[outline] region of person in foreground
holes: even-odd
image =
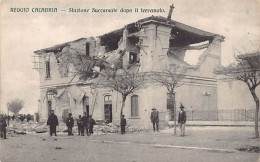
[[[7,139],[6,136],[6,128],[7,126],[5,117],[1,114],[0,117],[0,130],[1,138],[3,139]]]
[[[151,121],[153,124],[153,129],[154,131],[158,131],[159,133],[158,123],[159,125],[159,112],[155,109],[157,108],[152,108],[151,116],[150,117]]]
[[[125,134],[126,118],[125,120],[124,115],[122,115],[121,118],[121,124],[120,122],[121,130],[121,134]]]
[[[74,125],[74,120],[71,113],[70,114],[69,112],[68,117],[66,121],[66,124],[68,128],[68,135],[71,136],[69,135],[74,135],[72,131],[72,129]]]
[[[181,136],[185,136],[185,126],[187,115],[186,117],[186,112],[184,111],[184,107],[181,103],[180,107],[181,111],[179,112],[178,121],[179,125],[180,123],[181,135]]]
[[[59,123],[57,117],[54,113],[54,110],[51,110],[51,113],[47,121],[47,125],[51,126],[50,127],[50,135],[51,137],[54,133],[56,137],[57,135],[56,130],[56,126],[60,124]]]

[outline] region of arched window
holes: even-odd
[[[132,96],[131,97],[131,117],[138,117],[139,115],[138,110],[139,112],[138,105],[138,95],[134,95]]]

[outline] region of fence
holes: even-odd
[[[192,121],[254,121],[255,115],[255,109],[237,109],[233,110],[186,110],[187,118],[187,120]],[[173,118],[172,119],[173,121]]]

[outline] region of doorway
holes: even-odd
[[[112,121],[112,97],[111,95],[108,95],[104,96],[104,119],[106,123],[111,123]]]
[[[82,100],[83,100],[83,115],[86,111],[87,118],[89,115],[89,98],[90,97],[84,96]]]
[[[52,101],[47,101],[47,105],[48,109],[47,112],[48,110],[48,117],[51,113],[52,107]]]

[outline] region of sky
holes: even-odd
[[[204,30],[225,36],[225,40],[222,44],[222,52],[221,61],[222,65],[227,65],[233,62],[234,49],[241,51],[254,51],[258,46],[260,38],[260,0],[251,0],[249,1],[241,0],[159,0],[155,1],[151,0],[85,0],[68,0],[64,1],[52,0],[0,0],[1,13],[0,22],[0,52],[1,60],[0,69],[1,71],[0,86],[0,111],[6,112],[7,108],[6,103],[15,98],[19,98],[25,101],[24,108],[21,113],[32,113],[37,112],[39,95],[39,75],[37,71],[33,69],[33,51],[53,46],[62,43],[78,39],[83,37],[98,36],[111,31],[122,27],[127,24],[134,22],[142,18],[148,17],[152,15],[167,17],[169,8],[173,2],[175,7],[172,15],[172,19],[185,24]],[[138,8],[153,9],[164,9],[166,13],[137,13],[133,12],[129,13],[118,12],[114,13],[74,13],[68,12],[69,8],[82,9],[101,8],[131,9]],[[41,7],[58,8],[58,13],[32,13],[31,8],[43,8]],[[30,8],[30,12],[10,12],[10,8]],[[190,61],[197,58],[190,57]],[[65,12],[59,10],[67,10]]]

